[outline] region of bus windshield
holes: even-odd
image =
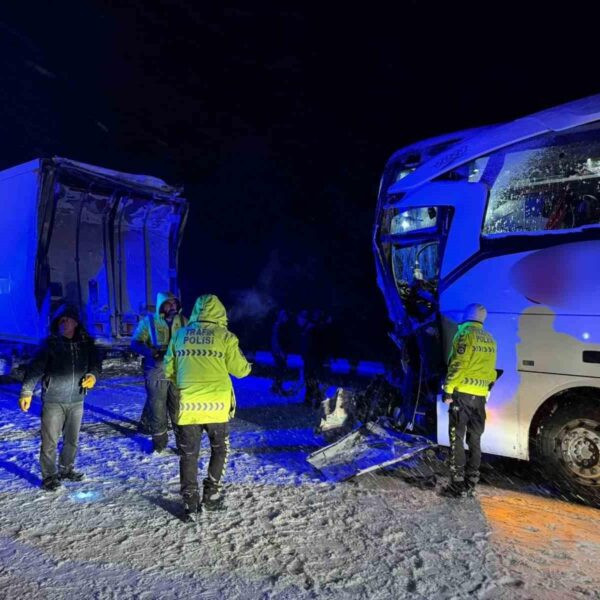
[[[542,135],[522,143],[513,145],[478,160],[479,169],[471,171],[480,173],[481,179],[491,190],[482,232],[485,237],[500,234],[546,232],[580,229],[579,228],[600,225],[600,124],[594,123],[568,131]]]
[[[421,320],[429,316],[436,308],[437,291],[440,265],[440,244],[439,240],[441,215],[436,207],[410,208],[408,209],[394,208],[386,209],[382,231],[382,246],[391,266],[395,286],[406,311],[409,316]]]

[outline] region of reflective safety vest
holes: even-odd
[[[447,376],[443,388],[444,392],[450,394],[454,391],[485,397],[488,393],[491,384],[496,381],[497,375],[495,368],[496,364],[497,350],[496,342],[490,333],[484,330],[482,324],[474,321],[468,321],[459,325],[458,330],[453,340],[448,362]]]
[[[235,399],[230,375],[240,378],[250,374],[251,367],[239,348],[238,338],[226,328],[225,310],[216,296],[205,296],[198,299],[188,326],[179,330],[172,338],[165,357],[165,374],[176,386],[179,392],[179,409],[177,417],[177,425],[220,423],[226,422],[235,415]]]
[[[151,349],[162,348],[166,348],[172,335],[179,329],[187,324],[187,321],[183,315],[177,314],[174,318],[170,327],[160,309],[162,305],[166,300],[173,299],[178,300],[171,292],[158,292],[156,302],[156,310],[154,314],[150,313],[140,320],[132,337],[132,341],[137,342]]]

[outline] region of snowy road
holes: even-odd
[[[408,484],[398,477],[382,474],[343,484],[329,485],[305,462],[305,455],[321,443],[312,433],[313,415],[297,400],[282,400],[269,394],[270,381],[255,376],[236,383],[239,410],[232,428],[232,450],[226,476],[228,511],[204,515],[197,526],[179,521],[178,464],[176,455],[152,457],[148,438],[135,434],[135,423],[144,401],[140,377],[105,378],[86,400],[78,465],[87,475],[85,482],[67,485],[56,494],[39,491],[39,399],[26,416],[17,410],[18,385],[0,386],[0,598],[206,598],[247,599],[362,598],[366,599],[525,598],[600,598],[600,511],[529,493],[527,484],[511,488],[482,485],[478,499],[453,501]]]

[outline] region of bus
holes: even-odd
[[[438,444],[448,446],[448,412],[440,393],[450,346],[465,305],[475,302],[485,305],[489,314],[485,325],[498,342],[497,368],[499,376],[488,400],[486,429],[481,441],[483,453],[537,462],[549,477],[580,494],[596,494],[600,486],[600,93],[507,123],[471,129],[418,142],[395,152],[386,164],[379,188],[373,239],[378,285],[383,293],[392,327],[389,333],[401,352],[402,405],[396,409],[397,422],[435,433]]]

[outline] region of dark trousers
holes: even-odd
[[[305,379],[305,394],[304,403],[314,408],[318,408],[323,400],[323,394],[321,388],[320,381],[314,377],[310,376]]]
[[[303,356],[304,368],[304,373],[305,395],[304,402],[308,405],[314,408],[318,407],[324,399],[321,389],[321,381],[323,377],[323,373],[322,362],[311,356]]]
[[[168,418],[170,418],[172,424],[176,424],[176,401],[175,397],[176,393],[171,382],[165,378],[162,366],[145,371],[145,385],[147,397],[146,404],[142,416],[142,425],[146,419],[146,427],[151,435],[156,449],[164,449],[168,441]]]
[[[283,383],[285,379],[287,360],[285,355],[276,353],[273,353],[274,363],[274,373],[272,389],[277,392],[282,391],[283,387]]]
[[[42,440],[40,454],[40,466],[43,479],[57,475],[56,455],[58,443],[61,433],[63,437],[63,443],[59,458],[59,468],[61,472],[69,472],[73,467],[78,445],[78,441],[83,411],[83,402],[73,403],[43,402],[41,425],[41,434]]]
[[[219,490],[221,480],[225,470],[229,449],[229,423],[220,423],[216,424],[192,425],[178,426],[177,445],[180,457],[180,475],[181,493],[184,497],[198,495],[198,482],[197,482],[199,454],[203,430],[207,432],[210,444],[211,450],[207,473],[207,477],[203,480],[204,494],[211,494]]]
[[[449,408],[450,469],[451,479],[458,482],[466,480],[469,484],[474,485],[479,481],[479,471],[481,460],[481,451],[480,440],[485,428],[485,397],[455,392]],[[469,449],[469,455],[467,460],[463,443],[465,436]]]

